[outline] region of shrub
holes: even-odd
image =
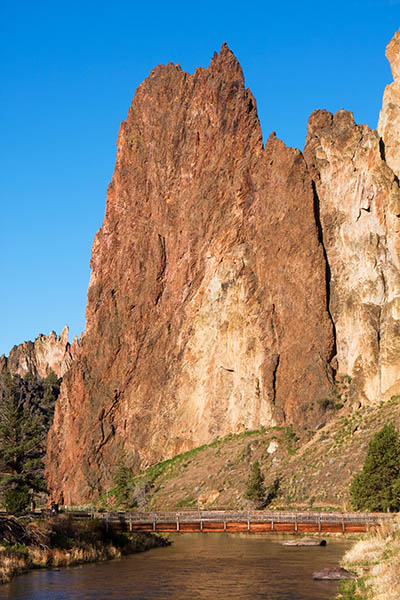
[[[296,450],[296,444],[299,439],[298,435],[296,433],[293,429],[291,425],[287,427],[286,426],[284,437],[285,435],[285,440],[287,445],[288,453],[292,455],[295,454]]]
[[[30,492],[28,487],[21,486],[21,487],[7,489],[4,493],[3,500],[5,508],[8,512],[12,514],[16,514],[21,513],[25,511],[29,505],[31,496],[30,497]]]
[[[264,476],[262,475],[258,461],[255,461],[251,466],[251,470],[249,478],[247,483],[245,497],[257,503],[262,508],[265,504],[265,499],[266,489],[264,483]]]

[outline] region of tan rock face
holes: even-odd
[[[326,264],[315,218],[312,182],[301,152],[287,148],[272,134],[264,150],[254,97],[245,88],[240,65],[225,45],[207,69],[197,69],[191,76],[172,64],[155,68],[136,92],[127,119],[120,127],[116,167],[108,192],[105,220],[93,243],[86,331],[79,356],[64,379],[49,440],[47,466],[49,483],[54,495],[69,503],[86,501],[110,484],[117,459],[122,455],[133,468],[142,467],[232,432],[292,422],[297,430],[318,423],[318,410],[306,412],[313,402],[329,393],[332,375],[329,362],[335,353],[333,329],[327,309]]]
[[[321,231],[330,269],[330,308],[336,329],[338,376],[351,375],[361,401],[370,403],[379,401],[387,395],[400,377],[400,240],[399,234],[400,216],[400,192],[397,178],[383,159],[379,135],[364,125],[356,125],[350,112],[340,111],[334,115],[323,111],[317,111],[310,117],[306,147],[304,153],[315,183],[321,223]]]
[[[384,152],[387,163],[397,176],[400,177],[400,74],[400,29],[388,45],[386,50],[386,54],[391,66],[394,82],[386,87],[384,94],[382,109],[380,113],[377,130],[384,143]]]
[[[68,328],[66,325],[59,337],[53,330],[48,337],[42,334],[36,338],[34,342],[28,341],[13,347],[8,357],[4,356],[0,357],[0,371],[6,369],[23,377],[26,373],[31,373],[40,377],[46,377],[52,370],[58,377],[62,377],[70,367],[78,351],[78,340],[74,338],[73,343],[69,345],[68,338]]]

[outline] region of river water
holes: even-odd
[[[328,538],[327,547],[286,547],[281,545],[282,541],[289,538],[267,534],[227,534],[221,533],[195,534],[173,534],[169,537],[173,542],[172,546],[153,550],[109,562],[85,565],[62,570],[37,570],[20,576],[10,583],[0,587],[0,599],[25,600],[143,600],[158,599],[189,600],[253,600],[257,599],[280,600],[331,600],[336,594],[337,586],[334,582],[312,581],[312,572],[327,566],[336,566],[350,544],[347,540]]]

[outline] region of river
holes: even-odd
[[[286,537],[263,534],[173,534],[169,537],[173,542],[172,546],[153,550],[109,562],[85,565],[61,570],[37,570],[20,576],[10,583],[0,587],[0,599],[25,600],[143,600],[158,599],[189,600],[254,600],[258,599],[279,600],[332,600],[338,588],[334,582],[312,581],[312,571],[328,566],[336,566],[350,543],[343,539],[328,538],[327,547],[285,547],[280,544]]]

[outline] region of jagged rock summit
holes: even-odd
[[[319,235],[312,180],[301,152],[287,147],[272,134],[264,149],[254,96],[245,88],[241,67],[225,43],[206,69],[198,68],[191,76],[172,64],[156,67],[137,89],[126,121],[120,126],[114,175],[108,190],[105,219],[93,243],[85,332],[78,357],[65,377],[48,443],[47,474],[52,493],[68,502],[84,502],[111,484],[118,460],[136,469],[234,432],[281,424],[294,424],[296,428],[315,427],[322,417],[318,400],[330,394],[334,374],[330,363],[335,354],[334,330],[328,308],[326,259]]]
[[[400,211],[399,170],[400,118],[398,97],[400,50],[398,33],[387,48],[395,80],[385,91],[378,132],[354,123],[352,114],[342,110],[334,115],[320,110],[311,115],[304,155],[271,135],[263,148],[255,100],[245,85],[239,63],[225,44],[207,67],[189,75],[173,64],[155,68],[137,90],[127,117],[120,127],[115,171],[108,192],[105,219],[93,243],[85,332],[79,355],[65,376],[49,440],[46,472],[53,495],[70,504],[91,500],[110,485],[118,462],[136,470],[231,433],[277,425],[292,426],[305,440],[342,408],[347,416],[362,405],[374,405],[400,393],[400,292],[399,225]]]
[[[68,326],[65,326],[59,337],[53,330],[48,336],[41,334],[32,342],[28,341],[15,346],[11,350],[7,358],[4,354],[0,358],[0,373],[7,369],[12,373],[16,373],[22,377],[29,373],[44,378],[52,371],[59,377],[62,377],[70,367],[78,351],[78,339],[75,337],[71,345],[68,340],[69,334]]]

